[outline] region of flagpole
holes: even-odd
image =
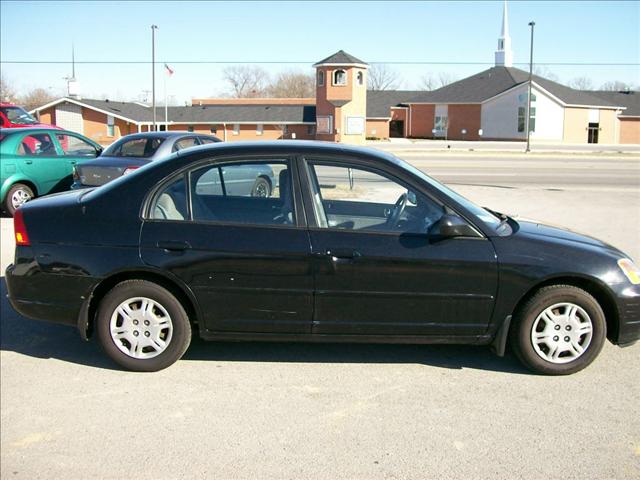
[[[164,82],[164,86],[165,106],[165,131],[168,131],[168,113],[167,98],[166,73],[165,71]]]

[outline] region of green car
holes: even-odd
[[[0,200],[5,211],[12,216],[17,208],[30,199],[51,193],[68,190],[72,183],[73,168],[78,160],[96,157],[102,152],[102,147],[93,141],[77,133],[55,128],[10,128],[0,130]]]

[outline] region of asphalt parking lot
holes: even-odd
[[[22,319],[8,306],[4,276],[1,280],[0,405],[0,477],[5,478],[261,478],[329,479],[344,478],[561,478],[565,479],[640,478],[640,345],[624,349],[607,344],[594,365],[570,377],[543,377],[530,374],[510,355],[501,359],[480,347],[324,344],[210,343],[195,340],[183,360],[167,370],[153,374],[136,374],[121,371],[104,356],[96,342],[84,343],[73,329]],[[509,160],[490,165],[495,175],[478,175],[479,157],[466,156],[452,167],[451,159],[411,157],[410,161],[448,182],[463,195],[494,209],[565,226],[612,243],[640,262],[640,160],[630,160],[627,166],[594,159],[601,171],[570,156],[541,165],[513,167]],[[12,260],[12,220],[1,218],[1,272]],[[573,165],[573,174],[558,170]],[[599,184],[586,179],[600,174]]]

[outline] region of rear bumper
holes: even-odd
[[[84,289],[88,279],[79,282],[77,277],[42,273],[34,264],[27,264],[15,265],[11,264],[6,270],[5,275],[7,290],[7,297],[12,308],[23,317],[77,327],[78,318],[83,302],[82,296],[78,295],[78,291]]]

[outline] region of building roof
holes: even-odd
[[[316,105],[204,105],[202,106],[178,107],[169,107],[169,121],[176,123],[207,123],[211,122],[228,123],[316,123]],[[165,112],[162,112],[159,118],[163,118]]]
[[[512,67],[496,66],[433,91],[423,92],[406,103],[481,103],[519,85],[526,84],[529,78],[528,72]],[[594,96],[591,92],[576,90],[533,74],[533,81],[538,85],[567,105],[594,106],[608,107],[612,108],[618,105],[607,100]]]
[[[367,66],[367,63],[347,53],[343,50],[339,50],[339,51],[320,61],[312,66],[329,65],[358,65]]]
[[[168,110],[169,123],[286,123],[290,124],[301,123],[315,123],[315,105],[268,105],[243,104],[239,105],[169,106]],[[137,123],[148,123],[153,121],[153,111],[151,107],[144,104],[133,102],[122,102],[106,100],[62,98],[36,109],[40,110],[64,102],[74,103],[81,105]],[[156,122],[163,122],[165,114],[164,106],[156,106]]]
[[[626,108],[619,116],[622,117],[640,117],[640,92],[636,91],[591,91],[590,94]]]
[[[370,90],[367,93],[367,105],[366,118],[387,118],[391,117],[390,108],[399,105],[426,92],[422,91],[383,90],[378,91]]]
[[[192,98],[191,105],[245,105],[315,105],[316,101],[315,97],[289,97],[285,98],[275,97],[245,98],[234,98],[227,97],[223,98]]]

